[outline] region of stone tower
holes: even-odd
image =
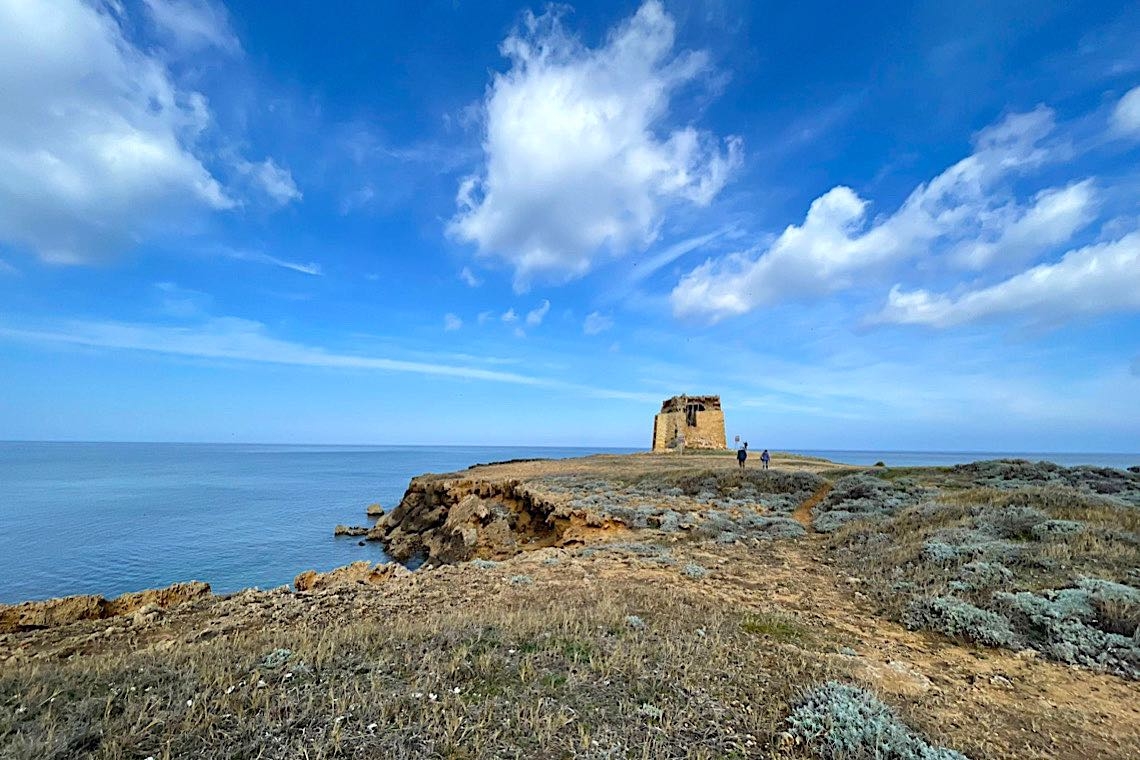
[[[654,421],[653,451],[667,451],[677,447],[678,438],[683,437],[685,448],[720,450],[727,449],[724,417],[719,396],[690,396],[680,395],[664,401]]]

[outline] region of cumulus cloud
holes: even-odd
[[[612,318],[596,311],[591,313],[584,319],[583,332],[587,335],[597,335],[612,328],[614,323]]]
[[[802,225],[790,225],[770,244],[707,261],[686,274],[672,291],[671,300],[675,315],[704,317],[712,321],[739,314],[789,298],[812,298],[852,287],[858,275],[937,250],[957,251],[958,263],[977,267],[1004,256],[1023,259],[1068,239],[1089,221],[1095,198],[1091,181],[1039,193],[1028,206],[1016,203],[1004,189],[1009,177],[1037,168],[1052,156],[1047,140],[1055,125],[1052,111],[1042,106],[1031,112],[1012,115],[975,135],[973,153],[915,189],[895,213],[868,221],[868,203],[849,187],[837,186],[812,202]]]
[[[1120,135],[1135,137],[1140,137],[1140,85],[1126,93],[1116,105],[1111,116],[1111,125],[1115,132]]]
[[[293,201],[300,201],[303,197],[288,169],[281,167],[271,158],[267,158],[259,163],[244,161],[239,164],[239,170],[247,176],[256,189],[278,205],[283,206]]]
[[[959,263],[968,268],[978,270],[986,268],[1000,258],[1003,263],[1018,263],[1044,250],[1068,241],[1075,232],[1085,227],[1095,219],[1098,206],[1093,180],[1087,179],[1062,188],[1052,188],[1039,192],[1025,210],[1009,207],[995,212],[1009,217],[988,225],[990,234],[964,243],[956,253]]]
[[[155,25],[171,43],[183,51],[190,52],[212,48],[232,54],[240,53],[242,46],[230,26],[228,14],[223,4],[208,0],[143,0]]]
[[[505,312],[501,315],[501,321],[506,324],[512,324],[518,321],[518,316],[514,309],[510,308]]]
[[[701,52],[674,53],[674,23],[657,0],[649,0],[629,19],[610,32],[601,47],[588,48],[562,26],[562,10],[552,6],[543,16],[525,15],[519,27],[502,42],[501,51],[512,63],[508,72],[494,75],[482,106],[484,165],[479,173],[462,181],[457,197],[458,211],[448,229],[455,238],[476,244],[481,255],[501,259],[514,268],[515,290],[525,290],[534,279],[562,282],[584,275],[599,255],[620,253],[652,243],[668,206],[681,201],[705,206],[717,195],[741,160],[740,138],[719,139],[692,126],[669,127],[670,102],[679,88],[696,80],[710,70],[707,55]]]
[[[449,332],[458,330],[462,328],[463,324],[462,320],[456,315],[452,313],[447,313],[444,317],[444,330]]]
[[[965,292],[955,297],[918,290],[907,292],[896,285],[890,292],[886,306],[872,321],[880,323],[919,324],[937,327],[948,327],[1002,315],[1015,314],[1026,315],[1037,321],[1047,323],[1071,317],[1140,309],[1140,232],[1133,232],[1117,240],[1088,246],[1070,251],[1059,262],[1039,265],[995,285]]]
[[[133,242],[161,221],[194,209],[227,209],[236,204],[195,153],[195,141],[211,120],[203,95],[177,87],[160,58],[131,44],[124,35],[122,21],[112,8],[71,0],[46,3],[0,0],[0,92],[4,93],[4,107],[0,109],[0,240],[32,249],[45,260],[67,263],[86,261]]]
[[[527,314],[526,319],[526,324],[530,326],[539,326],[551,308],[550,300],[544,300],[541,305]]]

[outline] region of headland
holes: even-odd
[[[293,588],[215,596],[195,584],[109,600],[85,596],[0,609],[0,757],[610,757],[1132,758],[1140,755],[1140,473],[1009,460],[944,468],[863,468],[777,454],[766,473],[751,460],[742,472],[731,453],[690,451],[494,464],[413,479],[400,503],[385,511],[364,535],[410,566],[359,563],[328,573],[301,573]]]

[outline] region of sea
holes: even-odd
[[[370,525],[364,510],[374,501],[389,509],[399,501],[411,477],[427,472],[452,472],[479,463],[525,458],[567,458],[599,453],[628,453],[635,449],[454,446],[331,446],[40,442],[0,442],[0,604],[75,594],[113,595],[192,580],[207,581],[218,594],[254,587],[271,588],[290,583],[297,573],[310,569],[325,571],[357,560],[386,561],[379,544],[332,535],[335,524]],[[889,466],[949,465],[977,460],[1008,457],[1118,467],[1140,464],[1140,455],[983,452],[819,451],[802,450],[795,452],[863,466],[882,461]]]

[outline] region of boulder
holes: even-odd
[[[334,536],[366,536],[369,532],[369,528],[361,526],[350,526],[338,524],[334,529]]]
[[[378,503],[373,503],[368,505],[366,512],[367,516],[372,517],[377,517],[382,516],[385,512],[384,508]]]

